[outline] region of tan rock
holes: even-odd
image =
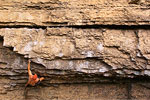
[[[149,29],[150,19],[150,11],[149,7],[150,3],[148,0],[77,0],[1,0],[0,3],[0,74],[0,100],[43,100],[105,100],[112,99],[110,100],[123,99],[148,99],[149,95],[149,81],[148,81],[150,74],[150,43]],[[27,59],[31,59],[31,68],[32,72],[44,77],[46,78],[41,84],[36,87],[31,87],[24,89],[24,86],[28,79],[27,68]]]
[[[147,0],[133,4],[132,2],[131,5],[129,0],[124,1],[102,0],[91,0],[93,1],[87,0],[79,0],[81,1],[75,0],[71,1],[67,0],[58,0],[60,1],[52,0],[22,0],[24,1],[18,0],[3,0],[5,1],[0,1],[0,6],[1,4],[0,11],[0,25],[6,25],[4,26],[11,25],[19,25],[36,26],[34,25],[41,26],[58,26],[79,25],[129,25],[149,25],[150,23],[150,19],[149,17],[150,13],[149,9],[145,6],[150,4]]]
[[[140,34],[141,29],[137,35],[135,32],[137,30],[123,30],[109,29],[105,29],[105,31],[102,29],[81,29],[69,28],[65,28],[61,27],[63,28],[54,28],[40,29],[18,28],[19,29],[11,28],[13,29],[4,28],[0,29],[0,35],[4,37],[4,41],[3,46],[9,47],[13,47],[13,50],[20,54],[26,56],[24,57],[32,58],[34,62],[41,64],[48,68],[50,68],[50,63],[54,63],[51,65],[55,65],[51,68],[62,69],[74,69],[74,67],[69,68],[70,61],[55,61],[53,62],[48,60],[54,60],[58,58],[61,59],[73,60],[74,59],[80,59],[86,60],[81,64],[82,60],[78,65],[78,63],[74,61],[72,62],[73,66],[75,63],[75,70],[88,73],[97,73],[95,72],[101,73],[98,71],[102,69],[94,69],[91,71],[89,70],[92,65],[93,64],[88,65],[84,63],[89,63],[89,61],[85,61],[89,58],[94,60],[95,58],[101,62],[105,62],[110,68],[105,67],[106,71],[111,71],[109,70],[115,69],[116,70],[121,68],[124,69],[132,69],[134,70],[149,69],[148,65],[145,63],[149,60],[142,58],[138,58],[147,56],[144,50],[148,49],[142,44],[142,38],[146,38]],[[64,65],[62,64],[60,63],[64,63]],[[66,66],[66,68],[64,67],[62,66]],[[148,36],[145,37],[148,38]]]

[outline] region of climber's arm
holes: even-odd
[[[40,81],[44,80],[44,77],[42,77],[39,79]]]
[[[28,60],[28,75],[31,76],[32,74],[32,73],[30,69],[30,62],[32,61]]]

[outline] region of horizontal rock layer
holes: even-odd
[[[26,89],[25,89],[22,87],[14,86],[13,84],[13,87],[9,87],[9,84],[6,79],[2,79],[4,84],[0,83],[0,100],[6,99],[17,100],[51,100],[49,99],[54,100],[75,100],[79,99],[84,100],[89,100],[93,99],[98,100],[103,99],[101,100],[106,100],[110,99],[114,100],[119,99],[136,99],[141,100],[141,99],[145,100],[149,99],[149,93],[150,91],[146,85],[149,85],[147,84],[138,84],[136,83],[131,85],[131,84],[91,84],[83,84],[85,83],[79,84],[61,84],[48,87],[30,87]],[[131,87],[133,88],[130,88]]]
[[[150,2],[147,0],[124,0],[122,1],[106,0],[76,0],[28,0],[4,0],[0,1],[0,25],[3,26],[19,25],[34,26],[55,26],[84,25],[136,25],[149,25],[150,23],[150,13],[149,6]]]
[[[69,28],[64,27],[60,28],[49,28],[45,29],[13,28],[0,28],[0,34],[3,38],[3,46],[8,47],[13,47],[13,51],[24,56],[26,58],[31,58],[34,63],[42,65],[46,69],[62,70],[69,71],[77,73],[94,74],[111,77],[113,76],[124,77],[148,76],[150,75],[149,64],[149,36],[148,34],[149,30],[139,29],[130,29],[124,30],[112,29],[96,28],[98,29],[89,28],[91,29]],[[27,67],[21,64],[17,69],[22,69]],[[20,64],[20,59],[16,59],[16,63]],[[52,73],[47,71],[43,73]],[[68,74],[62,72],[60,74]],[[6,58],[10,60],[9,56]],[[8,66],[7,62],[5,66]],[[16,68],[14,67],[10,66],[13,68]],[[4,63],[6,62],[1,62]],[[53,73],[56,74],[58,73]]]

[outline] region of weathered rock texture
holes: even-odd
[[[130,99],[148,100],[150,97],[149,91],[150,85],[149,86],[150,66],[150,19],[150,1],[148,0],[103,0],[1,0],[0,3],[0,64],[0,100],[79,100],[87,100]],[[27,72],[27,62],[28,58],[32,61],[31,65],[32,71],[40,76],[44,76],[45,80],[38,87],[23,88],[28,79]]]
[[[97,24],[102,25],[113,25],[111,24],[120,25],[143,25],[147,24],[147,26],[150,22],[149,15],[150,17],[150,12],[149,7],[150,1],[148,0],[114,0],[79,0],[81,1],[75,0],[1,0],[0,3],[1,7],[0,8],[0,14],[1,12],[0,19],[1,25],[28,25],[35,26],[33,25],[47,26],[51,26],[62,25],[60,26],[69,25],[93,25]]]

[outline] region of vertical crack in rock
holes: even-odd
[[[132,94],[131,96],[132,92],[131,94],[132,90],[131,92],[132,88],[132,83],[130,82],[128,83],[127,84],[127,96],[128,94],[127,98],[128,100],[132,100]]]

